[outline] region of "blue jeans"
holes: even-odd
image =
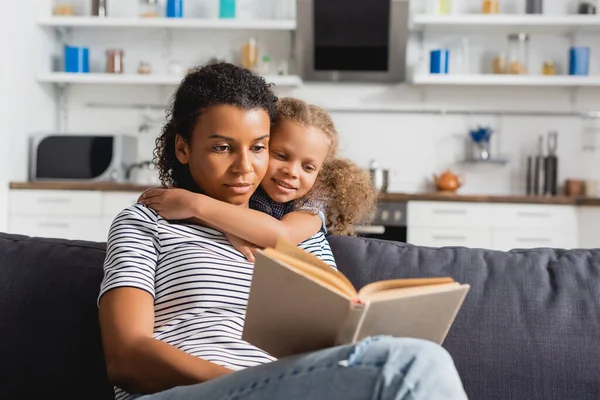
[[[407,338],[375,337],[366,339],[356,344],[336,347],[312,353],[285,358],[275,362],[242,370],[211,381],[194,385],[177,387],[163,392],[142,396],[138,400],[265,400],[271,399],[292,400],[325,400],[337,399],[350,400],[354,399],[367,400],[412,400],[419,399],[438,400],[467,398],[451,357],[443,348],[431,342]]]

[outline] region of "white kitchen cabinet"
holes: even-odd
[[[119,212],[130,205],[135,204],[140,193],[134,192],[71,191],[67,190],[11,190],[9,197],[9,232],[31,236],[79,240],[106,241],[110,225]]]
[[[11,216],[15,215],[30,216],[36,215],[43,216],[94,216],[99,217],[101,214],[102,192],[96,191],[79,191],[57,190],[11,190],[9,196],[9,213]]]
[[[580,248],[600,248],[600,206],[580,206],[578,209],[578,223],[579,245]]]
[[[407,224],[411,227],[461,227],[488,228],[490,225],[490,204],[483,203],[449,202],[438,201],[418,202],[411,202],[408,203],[407,212]]]
[[[440,247],[455,246],[475,248],[490,248],[492,245],[491,231],[489,229],[465,228],[454,227],[456,228],[442,227],[434,228],[415,227],[408,229],[408,242],[417,245],[431,247]]]
[[[547,229],[563,228],[576,229],[577,221],[577,214],[576,207],[567,205],[523,204],[493,204],[492,225],[496,228],[549,228]]]
[[[576,230],[539,228],[525,228],[517,230],[509,229],[494,229],[492,233],[492,249],[506,251],[513,249],[540,248],[559,248],[568,249],[578,247],[577,238],[577,234]]]
[[[577,210],[575,206],[565,205],[485,203],[410,201],[407,208],[407,241],[412,244],[436,247],[451,246],[461,246],[475,248],[485,248],[504,251],[517,248],[537,248],[541,247],[568,248],[578,247],[578,229]]]
[[[75,240],[86,240],[97,241],[101,238],[99,230],[99,219],[96,217],[80,217],[58,216],[37,216],[11,216],[9,219],[9,226],[12,232],[29,236],[45,237],[50,238],[59,238]]]

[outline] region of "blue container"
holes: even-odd
[[[589,75],[590,53],[590,47],[571,47],[569,51],[569,75],[576,75],[585,76]]]
[[[231,19],[236,17],[236,0],[220,0],[220,9],[219,14],[220,18],[227,19]]]
[[[450,54],[448,49],[440,49],[431,51],[430,56],[430,74],[447,74],[449,67],[449,58]]]
[[[89,73],[89,49],[85,47],[64,46],[64,71],[70,73]]]
[[[167,0],[166,11],[166,16],[169,18],[182,18],[183,16],[183,0]]]

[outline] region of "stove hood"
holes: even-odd
[[[409,0],[297,0],[297,29],[295,39],[295,50],[296,64],[302,77],[306,81],[377,82],[401,82],[406,80],[406,50],[409,31]]]

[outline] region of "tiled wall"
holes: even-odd
[[[530,88],[421,88],[406,86],[308,84],[300,89],[279,93],[297,96],[329,108],[347,110],[332,113],[342,133],[342,154],[367,167],[370,159],[377,159],[385,167],[395,171],[391,189],[412,191],[427,188],[432,173],[449,168],[466,173],[465,193],[521,193],[524,186],[524,162],[526,153],[535,150],[537,136],[555,128],[559,133],[560,180],[570,177],[600,178],[600,163],[598,153],[582,152],[582,120],[574,117],[519,117],[494,115],[498,110],[565,111],[599,109],[600,89]],[[26,137],[29,133],[56,129],[54,91],[50,85],[41,85],[34,81],[36,72],[50,69],[52,56],[61,53],[53,31],[40,29],[35,22],[38,16],[49,13],[48,0],[21,0],[10,4],[14,10],[4,13],[6,37],[11,37],[10,48],[2,53],[11,55],[10,63],[2,63],[4,68],[11,68],[11,79],[0,95],[1,105],[11,110],[1,133],[13,146],[7,160],[8,180],[26,180]],[[177,60],[185,66],[201,63],[214,56],[235,60],[241,45],[249,36],[249,32],[174,31],[170,34],[165,30],[76,30],[67,37],[69,44],[90,46],[92,53],[92,69],[103,70],[105,48],[118,47],[125,49],[125,69],[132,72],[140,60],[150,61],[155,72],[165,72],[171,60]],[[122,104],[166,104],[173,87],[75,86],[68,90],[67,132],[111,132],[136,133],[144,114],[160,121],[163,112],[118,107]],[[495,150],[510,158],[509,164],[497,166],[462,165],[459,161],[464,157],[464,141],[468,128],[480,124],[488,124],[496,130]],[[531,44],[532,67],[549,57],[554,58],[563,69],[568,47],[571,43],[591,45],[595,54],[600,54],[600,36],[533,36]],[[469,39],[471,71],[478,72],[487,50],[503,51],[505,35],[480,36],[472,35]],[[261,49],[277,59],[286,57],[291,37],[289,33],[263,33],[255,33]],[[376,110],[394,108],[444,110],[445,109],[488,110],[490,115],[441,115],[381,112]],[[462,36],[425,34],[423,46],[425,50],[442,45],[454,46]],[[141,134],[140,159],[149,157],[161,123],[156,123],[150,131]],[[120,0],[109,2],[112,15],[129,15],[135,12],[136,0]],[[545,0],[546,13],[559,14],[569,12],[577,2],[562,0]],[[408,63],[418,71],[428,59],[421,57],[415,37],[409,45]],[[215,6],[217,0],[187,0],[196,7],[185,12],[201,13]],[[455,0],[458,9],[473,11],[479,8],[479,0]],[[524,1],[502,1],[507,10],[516,11]],[[113,104],[115,108],[93,108],[90,103]],[[425,8],[426,0],[412,2],[413,9]],[[599,64],[594,56],[591,73],[599,72]],[[86,8],[89,2],[80,0]],[[347,112],[360,108],[362,112]]]

